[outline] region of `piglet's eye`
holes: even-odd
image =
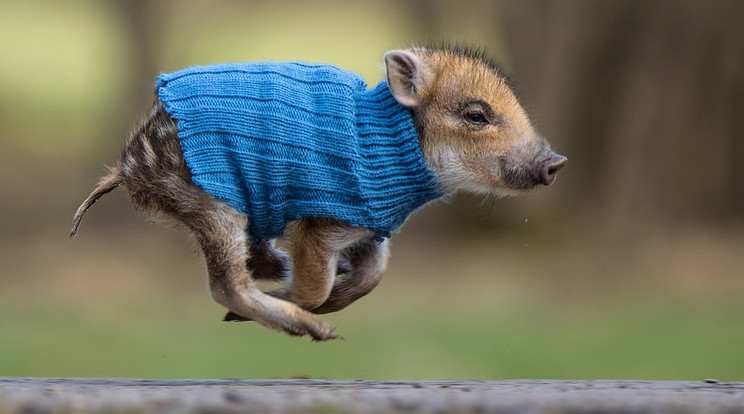
[[[472,98],[464,101],[459,105],[458,115],[464,125],[473,128],[480,129],[492,124],[498,119],[490,105],[481,99]]]
[[[476,125],[484,125],[488,123],[488,121],[486,117],[483,113],[479,112],[468,112],[464,114],[464,118],[469,122]]]

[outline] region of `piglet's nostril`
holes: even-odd
[[[543,165],[540,175],[541,183],[546,186],[548,186],[552,184],[559,170],[565,166],[567,162],[567,158],[561,155],[555,154],[551,154],[551,156],[547,159]]]

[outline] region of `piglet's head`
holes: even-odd
[[[526,113],[499,68],[480,53],[460,48],[438,50],[416,49],[388,52],[384,57],[389,88],[399,103],[411,109],[420,140],[422,152],[427,163],[449,192],[464,190],[482,194],[515,195],[538,186],[552,184],[558,172],[567,162],[567,158],[552,151],[548,143],[534,129]]]

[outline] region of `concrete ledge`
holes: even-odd
[[[140,413],[353,413],[501,413],[508,414],[549,413],[695,413],[744,413],[744,383],[645,381],[538,381],[530,380],[508,381],[337,381],[315,380],[168,380],[0,378],[0,414],[135,412]]]

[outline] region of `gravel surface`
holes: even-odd
[[[696,413],[744,413],[744,383],[717,382],[713,380],[696,382],[656,381],[545,381],[529,380],[507,381],[363,381],[293,380],[172,380],[9,378],[0,377],[0,414],[83,413],[245,413],[495,413],[521,414],[540,413]]]

